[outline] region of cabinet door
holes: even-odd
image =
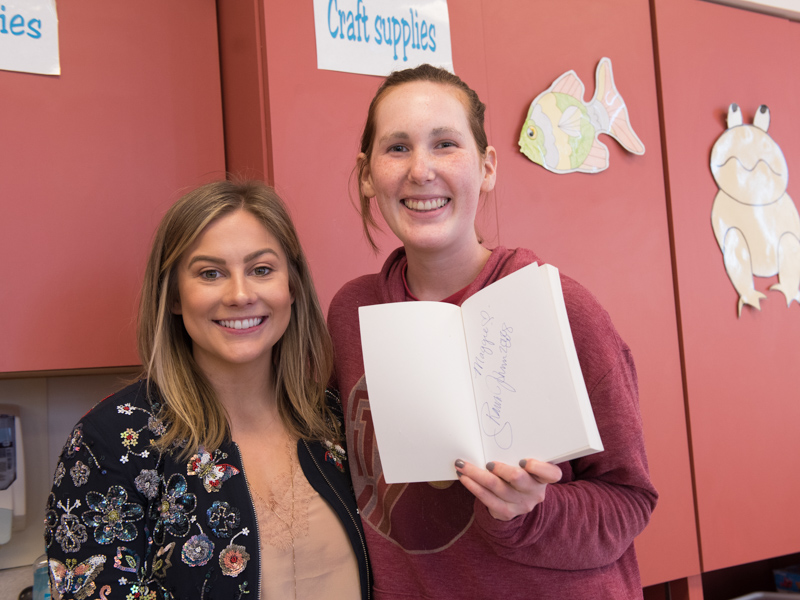
[[[6,258],[0,290],[0,372],[34,371],[138,364],[134,336],[137,296],[153,231],[165,209],[185,189],[213,177],[224,177],[224,153],[215,1],[211,0],[131,0],[124,2],[58,1],[61,75],[52,77],[0,70],[0,179],[2,186],[0,225],[0,255]]]
[[[660,497],[649,525],[635,542],[644,586],[700,573],[695,523],[672,268],[654,58],[648,5],[637,0],[606,2],[575,0],[563,3],[507,2],[500,11],[491,0],[483,1],[483,44],[463,44],[473,54],[484,53],[491,142],[498,150],[499,160],[496,193],[499,244],[528,247],[591,290],[609,313],[620,334],[632,350],[638,374],[641,410],[651,475]],[[585,88],[583,101],[592,101],[597,87],[596,68],[602,56],[610,58],[616,87],[627,107],[632,128],[645,145],[645,155],[633,155],[606,134],[597,139],[608,147],[608,168],[600,173],[554,174],[533,163],[519,151],[518,140],[530,103],[560,76],[573,69]],[[469,56],[456,66],[467,81],[480,80],[482,69]]]
[[[797,109],[800,82],[790,58],[800,54],[800,24],[753,12],[695,0],[656,0],[654,7],[660,65],[679,304],[703,569],[707,571],[800,551],[800,513],[797,508],[800,491],[800,404],[797,389],[797,370],[800,363],[800,305],[795,301],[788,307],[783,293],[769,290],[778,277],[754,277],[755,288],[765,294],[758,310],[746,305],[737,317],[738,295],[726,272],[723,256],[712,229],[711,212],[718,189],[709,166],[712,146],[725,129],[728,106],[736,102],[741,108],[744,124],[750,124],[760,104],[768,104],[772,118],[768,132],[782,150],[789,168],[788,194],[797,200],[800,190],[793,173],[800,171],[800,114]]]

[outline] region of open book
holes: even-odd
[[[603,450],[577,357],[563,299],[557,268],[533,263],[493,283],[466,300],[460,308],[450,303],[417,301],[359,307],[361,338],[370,405],[384,477],[387,483],[452,480],[457,478],[453,462],[459,458],[481,466],[492,460],[514,465],[523,457],[559,463]]]

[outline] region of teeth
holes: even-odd
[[[255,318],[239,320],[223,320],[219,321],[219,324],[226,328],[237,329],[245,329],[257,326],[263,322],[263,317],[258,317],[260,318]]]
[[[412,210],[423,211],[428,211],[440,208],[448,202],[448,198],[438,198],[431,200],[420,200],[408,199],[404,200],[405,206]]]

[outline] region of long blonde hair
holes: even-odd
[[[203,375],[193,357],[191,340],[183,325],[182,318],[171,311],[178,297],[176,268],[184,252],[210,223],[239,209],[252,213],[279,242],[286,256],[289,269],[289,286],[295,300],[286,332],[273,348],[276,394],[279,414],[288,432],[304,439],[340,438],[338,426],[326,402],[325,390],[333,369],[332,346],[307,263],[295,229],[285,205],[273,189],[261,182],[251,181],[241,182],[219,181],[199,187],[179,199],[168,211],[158,227],[148,261],[140,299],[138,326],[138,348],[148,382],[156,385],[161,404],[159,419],[167,426],[166,433],[154,443],[161,450],[182,446],[181,456],[186,458],[202,446],[211,453],[230,437],[229,423],[225,412],[207,378]]]

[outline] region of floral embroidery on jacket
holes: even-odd
[[[146,584],[133,584],[130,588],[131,593],[126,596],[126,600],[157,600],[158,596],[156,590],[150,590]]]
[[[196,496],[188,492],[186,479],[180,474],[173,474],[168,481],[163,483],[164,491],[159,500],[150,505],[150,517],[157,519],[153,534],[156,543],[163,544],[167,532],[177,537],[185,537],[190,529],[190,523],[188,515],[194,511],[196,506]]]
[[[241,532],[237,533],[231,540],[228,546],[220,553],[219,562],[223,572],[225,575],[233,577],[238,576],[245,569],[250,558],[249,554],[244,546],[233,544],[234,539],[240,535],[248,536],[249,532],[248,528],[244,528]]]
[[[233,535],[233,531],[237,528],[240,522],[240,512],[238,508],[232,506],[226,502],[215,501],[207,511],[208,525],[217,537],[224,538],[229,538]]]
[[[240,586],[239,584],[238,592],[235,600],[241,600],[242,596],[247,594],[251,594],[249,590],[247,590],[248,585],[248,581],[244,581]]]
[[[105,598],[112,600],[244,600],[257,596],[259,538],[254,533],[256,515],[242,469],[239,448],[229,440],[215,452],[198,447],[191,460],[179,458],[188,441],[180,441],[162,452],[151,443],[166,431],[170,423],[161,419],[156,386],[141,381],[99,403],[71,430],[56,467],[42,522],[54,589],[65,599],[94,600]],[[324,463],[325,446],[313,444],[315,460]],[[331,469],[335,487],[319,478],[319,484],[340,488],[339,473]]]
[[[83,428],[82,423],[78,423],[75,427],[69,437],[62,451],[62,458],[72,458],[79,452],[83,450],[87,453],[94,465],[100,468],[99,462],[90,448],[84,443]],[[57,466],[56,477],[59,481],[58,486],[65,473],[59,473],[60,470]],[[61,464],[63,469],[63,461]]]
[[[66,469],[63,462],[59,462],[56,469],[54,476],[54,484],[56,487],[60,487],[62,480],[66,473]]]
[[[134,481],[137,490],[150,500],[154,499],[158,494],[161,481],[161,477],[157,471],[152,469],[143,469]]]
[[[151,565],[152,576],[148,576],[146,568],[147,560],[143,561],[136,552],[124,546],[118,546],[116,555],[114,559],[114,568],[127,573],[133,573],[137,579],[130,587],[131,594],[128,598],[147,598],[149,593],[156,597],[156,588],[162,588],[161,584],[155,581],[154,577],[162,579],[166,576],[167,571],[172,565],[172,552],[175,548],[175,542],[171,542],[165,546],[158,549]],[[120,585],[128,585],[128,577],[122,577],[118,580]],[[152,539],[148,543],[148,555],[152,549]],[[151,585],[154,589],[150,589]]]
[[[128,498],[127,491],[120,486],[112,486],[105,495],[99,492],[91,491],[86,494],[86,500],[90,510],[83,513],[82,517],[85,524],[90,527],[95,527],[94,538],[99,544],[108,544],[117,539],[124,541],[131,541],[137,537],[137,529],[133,522],[142,519],[144,515],[144,511],[141,505],[127,502]]]
[[[138,432],[130,428],[128,428],[120,434],[122,441],[123,445],[127,448],[135,447],[138,443]]]
[[[140,433],[146,430],[154,432],[158,431],[157,435],[162,435],[165,430],[165,428],[150,411],[134,406],[129,403],[125,403],[117,406],[117,413],[127,416],[132,416],[138,411],[144,413],[149,417],[146,425],[138,429],[128,427],[119,434],[123,445],[126,449],[126,452],[120,456],[120,462],[126,464],[130,459],[131,454],[146,459],[151,452],[146,448],[138,452],[133,449],[138,446]],[[155,405],[153,410],[157,410],[157,405]]]
[[[151,565],[151,575],[147,575],[147,559],[143,561],[135,551],[123,546],[118,547],[114,560],[114,568],[121,571],[134,574],[136,579],[131,584],[126,577],[121,577],[117,582],[122,586],[129,585],[127,599],[162,598],[171,598],[160,583],[153,578],[164,579],[166,571],[172,564],[170,558],[176,543],[172,542],[166,546],[159,548]],[[148,540],[148,554],[152,551],[152,540]]]
[[[82,450],[87,454],[90,460],[88,462],[93,463],[99,470],[100,464],[97,458],[87,444],[83,441],[83,423],[78,423],[73,429],[61,453],[62,460],[56,468],[55,478],[57,481],[56,485],[59,487],[66,471],[63,462],[63,458],[71,458]]]
[[[196,521],[194,515],[191,520],[200,530],[200,534],[192,536],[188,541],[184,543],[181,553],[181,557],[183,562],[191,567],[203,566],[207,564],[213,555],[214,549],[214,544],[203,531],[201,526]]]
[[[62,452],[67,458],[71,458],[81,448],[83,440],[82,423],[79,423],[73,430],[63,448]]]
[[[45,548],[49,548],[54,538],[55,530],[58,524],[58,515],[55,509],[56,505],[55,495],[51,492],[48,497],[46,508],[44,523],[45,525]]]
[[[167,424],[152,414],[150,414],[148,418],[148,422],[147,427],[156,437],[160,437],[166,433],[167,429]],[[154,405],[154,411],[158,411],[157,406],[159,405]]]
[[[70,506],[68,501],[66,506],[59,501],[57,506],[66,512],[60,516],[60,523],[55,531],[55,539],[60,545],[64,553],[74,553],[79,551],[82,543],[86,542],[88,538],[87,529],[81,522],[77,515],[71,514],[71,511],[81,506],[80,500],[76,500],[74,505]]]
[[[70,475],[76,488],[79,487],[87,483],[90,472],[90,468],[85,464],[79,460],[70,470]]]

